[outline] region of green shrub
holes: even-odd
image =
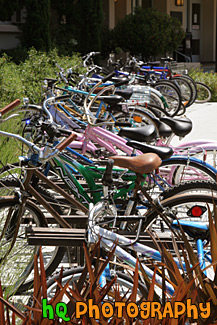
[[[211,101],[216,103],[217,99],[217,73],[213,72],[205,72],[201,69],[197,69],[199,68],[195,69],[192,69],[189,71],[189,75],[196,81],[201,82],[205,84],[211,89],[212,95]]]
[[[22,100],[24,97],[28,97],[31,103],[40,103],[42,95],[42,82],[45,77],[56,78],[59,70],[55,65],[56,62],[65,69],[72,67],[75,71],[80,72],[82,71],[81,59],[79,55],[75,54],[70,57],[68,56],[60,56],[56,50],[53,50],[48,53],[37,51],[33,48],[29,50],[26,60],[20,63],[19,65],[14,63],[8,55],[4,54],[0,58],[0,99],[1,97],[0,108],[1,108],[18,98]],[[0,159],[3,163],[10,162],[14,162],[21,153],[20,147],[15,140],[4,137],[0,137],[0,150],[1,154]],[[17,118],[9,121],[1,125],[1,130],[19,134],[21,130],[20,124],[20,120]]]

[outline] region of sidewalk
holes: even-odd
[[[200,139],[215,140],[217,143],[217,102],[208,102],[210,103],[198,104],[193,104],[189,109],[188,107],[185,115],[192,120],[193,124],[193,128],[190,134],[188,135],[183,139],[180,141],[176,136],[172,141],[171,145],[177,145],[183,142]]]

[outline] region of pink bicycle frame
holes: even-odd
[[[70,145],[71,148],[76,149],[80,149],[84,155],[87,151],[95,153],[98,148],[96,147],[94,143],[96,143],[101,147],[105,148],[106,150],[112,154],[116,155],[118,154],[116,148],[124,152],[128,155],[132,155],[134,153],[134,149],[127,145],[126,146],[127,141],[121,137],[111,132],[100,127],[93,127],[89,125],[88,125],[84,133],[77,133],[77,140],[79,141],[73,141]],[[142,152],[138,150],[136,150],[135,154],[142,154]]]

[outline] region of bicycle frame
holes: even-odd
[[[93,207],[92,203],[89,208],[88,225],[88,244],[96,243],[100,237],[101,238],[100,242],[102,247],[109,251],[114,245],[114,243],[117,243],[114,254],[124,263],[131,266],[135,269],[136,263],[136,259],[129,253],[120,246],[121,244],[136,252],[160,262],[161,260],[161,254],[156,250],[142,244],[138,243],[132,243],[132,241],[124,236],[118,234],[106,229],[100,227],[94,224],[94,214],[103,209],[103,202]],[[149,278],[153,278],[153,271],[147,267],[144,263],[141,263],[142,266]],[[166,281],[166,289],[168,293],[172,296],[174,292],[173,286]],[[158,285],[162,287],[162,279],[158,274],[155,280]],[[180,263],[176,260],[177,265],[180,267]]]
[[[74,159],[66,155],[62,154],[57,157],[53,159],[50,163],[55,171],[59,174],[61,178],[67,186],[73,193],[77,199],[79,201],[88,208],[90,202],[96,203],[100,201],[102,197],[102,185],[96,183],[96,179],[101,179],[105,171],[105,167],[84,166],[78,162]],[[122,178],[131,182],[126,185],[128,186],[118,189],[114,195],[114,200],[119,198],[126,199],[127,194],[133,190],[135,186],[135,182],[136,176],[131,173],[126,173]],[[73,174],[81,174],[85,179],[89,187],[92,198],[88,195],[88,193],[82,186]],[[119,175],[125,170],[118,168],[114,168],[112,172],[118,172]]]
[[[202,270],[205,269],[206,265],[205,266],[206,261],[210,263],[211,265],[212,261],[212,260],[210,256],[211,255],[210,251],[206,251],[205,247],[207,243],[206,240],[199,238],[199,236],[196,238],[194,238],[196,242],[197,247],[198,259],[199,264]],[[177,221],[173,221],[172,226],[174,229],[178,229],[179,231],[179,225],[184,226],[186,226],[186,224],[189,228],[189,230],[194,227],[199,228],[208,232],[209,231],[209,227],[206,224],[198,222],[194,222],[188,221],[190,222],[180,220],[178,225]],[[206,269],[204,272],[205,275],[207,275]]]
[[[60,225],[66,228],[71,228],[71,227],[57,212],[33,187],[30,183],[31,183],[31,179],[35,176],[46,184],[52,189],[61,195],[70,203],[85,213],[87,213],[88,209],[83,205],[79,202],[73,198],[56,184],[50,180],[38,170],[35,168],[27,168],[25,178],[23,184],[23,189],[34,197],[35,197],[37,201],[47,209],[47,210]],[[21,208],[22,210],[24,205],[25,206],[25,202],[23,203],[22,201]],[[25,191],[24,193],[24,198],[25,196]],[[22,197],[22,192],[21,195]]]

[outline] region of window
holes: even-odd
[[[180,22],[182,25],[183,19],[183,13],[178,11],[171,11],[170,14],[171,17],[177,18]]]
[[[152,0],[142,0],[142,8],[152,8]]]

